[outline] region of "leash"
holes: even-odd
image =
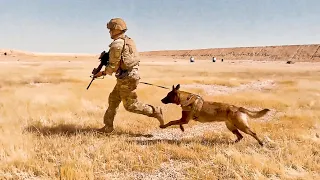
[[[169,88],[162,86],[157,85],[145,82],[138,82],[140,83],[148,85],[155,86],[165,89],[169,89]]]
[[[145,82],[139,82],[139,83],[153,86],[159,87],[165,89],[171,89],[163,86],[161,86],[157,85]],[[104,79],[104,76],[101,78],[93,78],[93,75],[90,76],[92,79],[90,83],[87,88],[88,89],[93,81],[95,79]]]

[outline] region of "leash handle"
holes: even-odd
[[[95,78],[93,79],[104,79],[104,76],[101,77],[103,78]],[[90,78],[93,78],[93,77],[93,75],[90,75]]]

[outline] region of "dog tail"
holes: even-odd
[[[263,116],[269,112],[270,111],[269,109],[265,109],[258,111],[251,111],[242,107],[241,108],[240,106],[239,111],[245,113],[251,118],[259,118]]]

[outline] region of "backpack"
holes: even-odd
[[[137,64],[138,66],[140,61],[139,58],[139,54],[136,48],[136,46],[133,40],[127,36],[126,35],[123,39],[124,41],[124,45],[122,49],[121,55],[120,66],[121,70],[125,71],[132,70]]]

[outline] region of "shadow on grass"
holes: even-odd
[[[67,136],[67,137],[79,135],[90,135],[95,134],[100,135],[104,137],[109,136],[118,136],[131,137],[125,142],[141,145],[146,145],[167,144],[180,146],[186,145],[199,144],[211,147],[217,145],[230,145],[235,144],[232,139],[225,137],[221,136],[206,138],[197,137],[188,139],[179,139],[153,138],[153,134],[144,134],[125,131],[117,130],[117,129],[113,132],[109,134],[107,133],[103,133],[96,131],[100,128],[85,127],[81,127],[74,124],[59,124],[61,125],[53,126],[31,125],[26,127],[23,132],[33,133],[39,136],[57,136],[55,135],[63,136]]]
[[[81,134],[84,135],[91,133],[92,134],[96,134],[108,136],[113,135],[122,135],[132,137],[143,137],[147,138],[154,137],[150,134],[145,134],[129,132],[126,132],[114,130],[114,132],[110,133],[111,134],[98,132],[99,128],[85,127],[77,127],[76,125],[72,124],[62,124],[55,126],[51,126],[33,125],[29,126],[24,129],[24,132],[28,132],[38,134],[36,135],[51,136],[55,135],[68,136],[72,136]]]
[[[139,145],[147,145],[164,144],[179,145],[177,146],[184,145],[189,145],[194,143],[199,144],[206,146],[223,145],[230,145],[235,144],[231,139],[222,137],[216,137],[212,138],[207,138],[197,139],[193,138],[189,139],[150,139],[140,140],[142,139],[136,140],[127,140],[127,142],[131,143],[135,143]]]

